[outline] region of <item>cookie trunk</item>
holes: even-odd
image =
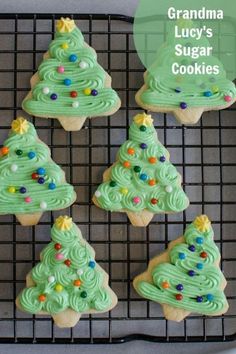
[[[59,328],[67,328],[74,327],[80,319],[81,315],[81,314],[76,312],[73,310],[69,308],[64,311],[60,313],[53,315],[52,316],[55,323]]]
[[[180,322],[186,317],[190,314],[190,312],[183,309],[179,309],[175,307],[165,304],[162,305],[164,317],[168,320],[174,321],[176,322]]]
[[[126,213],[129,219],[133,226],[142,227],[144,227],[148,225],[152,219],[154,215],[154,214],[145,209],[146,210],[144,210],[140,212],[134,212],[126,211]]]
[[[30,226],[37,225],[39,221],[43,214],[42,212],[37,212],[39,213],[25,214],[15,214],[16,217],[22,226]]]
[[[86,119],[86,117],[69,117],[63,116],[65,117],[59,117],[57,118],[64,129],[64,130],[69,131],[77,131],[81,129]]]

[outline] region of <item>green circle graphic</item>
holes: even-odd
[[[193,77],[201,83],[207,80],[211,82],[214,89],[214,82],[222,82],[227,79],[233,81],[236,77],[236,4],[235,0],[198,0],[177,0],[173,1],[167,0],[140,0],[135,16],[134,23],[134,40],[137,52],[143,64],[151,74],[156,75],[157,69],[162,72],[168,75],[172,75],[181,81],[182,77]]]

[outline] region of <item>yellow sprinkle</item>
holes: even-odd
[[[61,19],[57,21],[56,28],[58,32],[63,33],[67,33],[71,32],[75,28],[75,24],[74,20],[73,20],[69,18],[64,18],[62,17]]]
[[[63,43],[61,46],[62,49],[68,49],[69,47],[70,46],[66,43]]]
[[[16,188],[12,186],[8,188],[8,192],[11,193],[15,193],[16,192]]]
[[[55,224],[58,229],[63,231],[70,230],[72,226],[72,218],[68,216],[61,216],[56,219]]]
[[[218,93],[219,91],[219,87],[217,86],[213,86],[212,89],[213,94],[214,93]]]
[[[55,287],[55,291],[60,292],[64,289],[62,285],[61,284],[57,284]]]
[[[85,88],[83,91],[85,95],[90,95],[91,93],[91,89],[89,88]]]
[[[151,126],[153,123],[153,118],[152,120],[151,115],[147,115],[146,113],[141,113],[143,114],[138,114],[133,118],[135,119],[133,119],[136,124],[140,126],[143,125],[147,126]]]
[[[194,224],[197,229],[201,232],[204,232],[209,231],[210,227],[211,227],[211,223],[207,216],[206,215],[202,215],[195,218],[197,219],[194,220]]]
[[[120,192],[125,195],[128,193],[128,189],[126,188],[122,188],[121,187]]]

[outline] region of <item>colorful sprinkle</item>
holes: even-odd
[[[187,103],[183,102],[180,103],[180,108],[182,109],[186,109],[187,107]]]
[[[131,165],[129,161],[124,161],[123,163],[123,167],[128,168],[130,168]]]
[[[45,302],[46,300],[46,295],[45,294],[41,294],[38,296],[38,300],[41,302]]]
[[[196,301],[200,303],[203,302],[203,297],[201,296],[197,296]]]
[[[9,152],[9,148],[5,146],[1,148],[1,154],[3,155],[7,155]]]
[[[145,181],[149,178],[148,177],[147,175],[143,173],[144,174],[141,174],[139,178],[143,181]]]
[[[149,160],[149,163],[154,164],[156,163],[157,159],[156,157],[151,157],[147,160]]]
[[[162,288],[167,289],[170,287],[169,283],[166,281],[162,283]]]
[[[139,131],[145,132],[147,128],[146,126],[142,125],[141,125],[139,129],[141,130]]]
[[[72,53],[69,57],[69,61],[74,62],[77,60],[77,55],[73,54]]]
[[[55,255],[55,258],[58,260],[63,260],[64,259],[64,255],[60,253],[59,253]]]
[[[43,201],[40,203],[40,208],[43,210],[47,209],[47,203]]]
[[[56,93],[52,93],[50,97],[52,100],[56,100],[58,96],[57,95]]]
[[[56,250],[60,250],[61,248],[62,247],[60,243],[56,243],[54,246],[54,247]]]
[[[57,284],[54,289],[56,290],[54,291],[61,292],[62,292],[64,288],[63,287],[61,284]]]
[[[145,149],[147,148],[147,144],[143,143],[141,143],[140,146],[140,148],[144,150]]]
[[[206,258],[208,257],[208,254],[204,251],[200,253],[200,257],[205,259]]]
[[[89,88],[85,88],[83,91],[85,95],[90,95],[91,93],[91,89]]]
[[[28,158],[31,159],[33,159],[36,155],[36,153],[32,151],[31,150],[28,154]]]
[[[78,108],[79,106],[79,102],[77,101],[75,102],[73,102],[72,105],[73,108]]]
[[[93,96],[97,96],[98,95],[98,91],[95,89],[94,88],[91,92],[92,97]]]
[[[159,162],[165,162],[166,160],[165,156],[163,156],[165,155],[161,156],[159,160],[161,161]]]
[[[78,93],[77,95],[77,91],[71,91],[70,94],[71,97],[73,98],[77,97]]]
[[[134,166],[134,172],[139,173],[141,171],[141,167],[139,166]]]
[[[126,188],[122,188],[121,187],[120,192],[125,195],[128,193],[128,189]]]
[[[65,80],[63,81],[66,86],[70,86],[72,84],[72,80],[68,78],[65,78],[67,79],[63,79]]]
[[[227,95],[225,97],[224,95],[224,100],[227,102],[231,102],[232,98],[231,96]]]
[[[129,148],[128,147],[127,152],[129,155],[134,155],[135,154],[135,150],[133,148]]]
[[[205,97],[211,97],[213,95],[211,91],[205,91],[204,94]]]
[[[76,279],[75,281],[74,279],[73,285],[78,287],[81,286],[81,280],[80,279]]]
[[[133,203],[135,204],[139,204],[141,200],[140,197],[137,196],[133,198]]]
[[[50,183],[49,183],[48,187],[51,191],[52,190],[56,189],[56,184],[52,182]]]
[[[19,191],[21,194],[25,194],[27,191],[25,187],[20,187]]]
[[[176,287],[176,288],[178,291],[182,291],[184,288],[182,284],[178,284]]]
[[[57,72],[60,73],[64,73],[65,69],[63,66],[59,66],[57,69]]]
[[[23,151],[19,149],[17,150],[16,151],[16,155],[18,156],[22,156],[23,152]]]
[[[53,276],[49,276],[48,278],[48,282],[51,283],[53,283],[55,281],[55,277]]]
[[[31,203],[32,202],[32,198],[28,196],[29,197],[27,197],[23,200],[27,203]]]
[[[101,192],[100,191],[96,191],[95,194],[95,195],[98,199],[101,195]]]
[[[176,300],[181,301],[183,299],[183,295],[181,294],[176,294],[175,296]]]
[[[114,181],[112,181],[108,184],[112,187],[114,187],[118,184]]]
[[[197,237],[196,239],[196,243],[199,244],[203,244],[204,242],[203,238],[201,237]]]
[[[193,277],[195,274],[194,270],[189,270],[188,273],[189,276]]]
[[[83,273],[83,270],[82,269],[78,269],[77,272],[77,273],[80,277]]]
[[[86,298],[87,296],[87,292],[86,291],[82,291],[80,295],[82,298]]]
[[[64,49],[68,49],[69,47],[70,46],[66,43],[62,43],[61,48]]]
[[[212,92],[214,93],[218,93],[219,91],[219,87],[215,85],[216,86],[212,86]]]
[[[204,266],[203,263],[197,263],[196,267],[198,268],[196,269],[202,270]]]
[[[71,263],[71,260],[70,259],[66,259],[64,262],[65,265],[69,267],[70,267]]]
[[[39,178],[39,175],[36,173],[32,173],[31,177],[32,177],[33,180],[35,180]]]
[[[42,90],[43,94],[48,94],[50,91],[51,90],[47,87],[44,87]]]
[[[214,300],[214,296],[211,294],[207,294],[206,297],[208,301],[213,301]]]
[[[149,180],[148,184],[151,186],[154,186],[156,183],[155,179],[150,179],[152,180]]]
[[[168,193],[170,193],[174,190],[173,189],[171,185],[169,185],[165,187],[165,191]]]
[[[95,268],[96,263],[94,262],[96,261],[89,261],[88,266],[91,268]]]
[[[84,69],[88,67],[88,63],[84,61],[80,61],[79,63],[79,67],[82,69]]]
[[[195,246],[194,245],[190,245],[188,248],[191,252],[195,252]]]
[[[184,260],[186,257],[185,253],[181,252],[179,254],[179,259]]]
[[[16,172],[18,168],[19,167],[15,164],[12,164],[11,166],[11,170],[12,172]]]
[[[151,204],[156,205],[158,203],[158,199],[154,198],[151,199]]]
[[[14,186],[10,186],[9,188],[8,186],[8,192],[11,193],[15,193],[16,192],[16,188]]]
[[[44,168],[41,167],[37,169],[38,176],[39,175],[45,175],[46,171]]]
[[[38,182],[40,184],[44,184],[45,183],[45,179],[43,177],[39,177]]]

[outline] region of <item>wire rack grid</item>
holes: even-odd
[[[138,339],[160,342],[228,341],[236,338],[235,251],[236,196],[235,189],[236,179],[235,106],[224,111],[205,114],[197,125],[189,127],[179,125],[172,116],[154,114],[156,125],[160,139],[170,152],[172,161],[183,176],[183,184],[192,204],[184,213],[166,216],[156,216],[147,228],[134,228],[123,213],[108,213],[95,207],[91,201],[94,190],[101,181],[103,172],[115,159],[115,154],[128,135],[128,127],[133,115],[139,110],[134,100],[134,94],[142,84],[144,71],[134,47],[132,29],[132,18],[119,15],[80,15],[66,14],[75,19],[85,36],[86,41],[95,48],[98,54],[98,60],[113,78],[113,86],[122,98],[122,108],[112,117],[90,119],[80,132],[66,133],[55,120],[31,118],[40,136],[51,148],[53,158],[65,170],[68,181],[75,186],[79,200],[67,210],[81,229],[84,236],[96,250],[96,259],[110,275],[110,285],[120,298],[116,308],[106,314],[83,316],[78,325],[72,329],[57,329],[49,316],[33,316],[17,311],[14,303],[16,296],[25,283],[25,276],[38,260],[40,251],[50,241],[50,228],[57,213],[45,213],[38,226],[25,228],[19,225],[14,216],[0,216],[0,266],[0,343],[118,343]],[[226,292],[230,306],[229,313],[213,318],[193,314],[179,324],[164,319],[159,305],[140,298],[132,288],[132,278],[146,268],[149,259],[164,250],[169,242],[182,234],[186,226],[198,214],[207,212],[213,223],[216,240],[222,255],[221,265],[228,282]],[[30,87],[29,81],[39,64],[54,34],[55,21],[62,14],[0,14],[0,112],[2,120],[0,131],[1,142],[6,138],[12,119],[25,113],[21,111],[21,101]],[[164,39],[164,21],[160,21],[160,35]]]

